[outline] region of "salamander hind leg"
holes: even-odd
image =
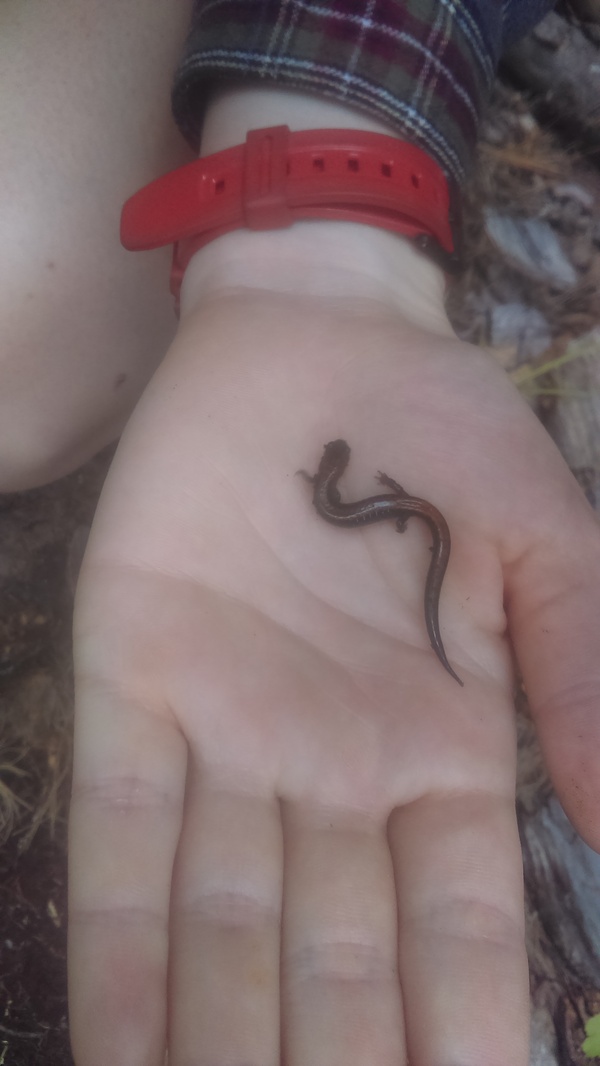
[[[393,491],[393,493],[401,499],[410,499],[409,495],[400,484],[383,472],[378,471],[376,479],[379,483]],[[406,530],[406,526],[411,514],[409,512],[398,516],[396,520],[396,528],[398,532],[402,533]]]

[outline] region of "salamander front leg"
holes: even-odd
[[[406,492],[402,486],[386,474],[380,471],[378,471],[376,479],[379,483],[392,490],[395,494],[401,498],[409,498],[410,494]]]

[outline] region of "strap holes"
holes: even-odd
[[[321,157],[313,157],[313,168],[319,172],[324,172],[325,168],[325,160]]]
[[[392,169],[391,165],[387,163],[383,163],[381,166],[381,172],[383,176],[387,178],[391,178],[392,174]]]
[[[349,157],[347,161],[347,169],[354,173],[358,172],[360,168],[358,159],[354,157]]]
[[[225,190],[225,179],[220,179],[214,183],[214,190],[215,194],[222,194]]]
[[[417,173],[412,173],[411,176],[411,181],[414,188],[417,189],[420,187],[420,177]]]

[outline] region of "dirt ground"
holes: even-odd
[[[72,1061],[68,1043],[66,989],[66,817],[70,770],[72,702],[70,624],[77,569],[111,454],[103,454],[78,473],[42,490],[0,498],[0,1066],[65,1066]],[[477,179],[469,195],[466,219],[468,269],[451,291],[449,305],[455,328],[465,339],[489,345],[509,369],[560,354],[573,338],[586,333],[600,322],[597,294],[600,280],[600,184],[597,153],[550,121],[540,124],[535,116],[535,96],[501,85],[484,128]],[[551,281],[525,275],[507,252],[496,247],[486,229],[484,208],[490,206],[500,213],[547,219],[577,273],[576,284],[563,288]],[[520,302],[535,309],[541,317],[534,320],[545,335],[545,348],[532,354],[531,331],[498,336],[496,307]],[[551,388],[532,401],[544,418],[553,402]]]
[[[0,1066],[67,1066],[71,1061],[68,1040],[66,993],[66,821],[71,753],[72,688],[70,631],[76,571],[111,455],[106,452],[81,471],[39,491],[0,497],[0,1049]]]

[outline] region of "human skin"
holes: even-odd
[[[528,992],[521,862],[515,808],[514,660],[522,674],[550,774],[571,821],[593,847],[600,847],[598,810],[600,539],[597,522],[556,448],[491,357],[454,339],[443,310],[443,277],[400,238],[352,224],[307,223],[279,233],[231,234],[197,253],[186,274],[178,334],[127,424],[101,499],[78,587],[75,629],[77,705],[71,835],[70,918],[70,1014],[76,1063],[162,1064],[166,1042],[172,1066],[248,1063],[329,1066],[460,1064],[464,1066],[525,1066],[528,1060]],[[440,509],[452,530],[453,548],[443,590],[443,639],[450,661],[466,684],[460,690],[431,654],[422,617],[422,592],[428,552],[417,523],[400,538],[388,524],[345,533],[318,519],[298,469],[315,470],[325,442],[347,438],[354,455],[344,483],[350,499],[367,495],[380,468]],[[216,98],[206,118],[203,152],[240,142],[249,127],[287,121],[293,127],[362,122],[346,109],[286,93],[231,91]]]
[[[191,12],[192,0],[89,0],[1,0],[0,7],[0,230],[3,239],[0,279],[0,492],[27,489],[68,473],[116,438],[174,335],[177,326],[168,291],[169,249],[133,257],[119,245],[119,213],[125,198],[154,177],[192,158],[176,129],[169,108],[170,85]]]

